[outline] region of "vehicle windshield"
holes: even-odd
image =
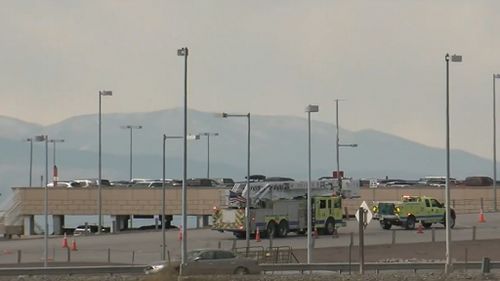
[[[191,251],[187,253],[187,258],[188,260],[192,260],[200,255],[201,251]]]

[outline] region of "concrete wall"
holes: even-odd
[[[141,188],[102,188],[102,215],[156,215],[161,213],[161,189]],[[97,211],[97,188],[49,188],[49,215],[95,215]],[[343,205],[348,208],[350,214],[354,213],[364,200],[369,204],[373,201],[390,200],[399,200],[404,195],[424,195],[433,197],[444,202],[444,187],[427,187],[399,188],[382,187],[375,189],[361,188],[361,198],[343,200]],[[491,187],[450,186],[452,206],[459,213],[477,213],[482,206],[485,212],[493,209],[493,191]],[[211,215],[213,206],[222,206],[225,202],[225,189],[195,187],[187,189],[187,199],[188,215]],[[18,192],[22,201],[21,215],[43,214],[43,188],[15,188]],[[166,191],[166,214],[177,215],[181,214],[181,187],[169,187]],[[496,204],[500,207],[500,203]]]
[[[161,201],[162,189],[140,188],[101,188],[102,206],[102,215],[128,215],[132,214],[149,215],[156,215],[161,213]],[[49,214],[54,215],[60,214],[69,215],[93,215],[97,213],[97,188],[49,188],[48,193],[48,198]],[[187,193],[187,208],[188,215],[211,215],[213,206],[220,206],[225,202],[224,195],[225,189],[209,188],[197,188],[188,188]],[[44,193],[44,189],[40,188],[15,188],[19,194],[22,202],[21,215],[34,214],[43,214]],[[181,214],[181,188],[176,188],[169,187],[166,191],[165,201],[166,209],[166,214]]]

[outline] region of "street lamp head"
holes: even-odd
[[[180,56],[188,56],[188,48],[186,47],[182,48],[177,50],[177,55]]]
[[[199,140],[200,138],[200,134],[190,134],[187,136],[187,140]]]
[[[47,136],[45,135],[39,135],[35,136],[34,140],[37,142],[42,142],[47,140]]]
[[[461,55],[457,55],[455,54],[451,56],[451,61],[454,62],[462,62],[462,57]]]
[[[102,90],[104,91],[99,91],[99,94],[102,96],[112,96],[112,91],[108,90]]]
[[[142,125],[126,125],[122,126],[119,126],[123,129],[141,129],[143,128]]]
[[[305,112],[319,112],[319,106],[317,105],[309,105],[305,108]]]
[[[216,113],[213,115],[217,118],[226,118],[228,117],[228,113],[224,112],[220,113]]]
[[[66,140],[62,139],[50,139],[49,142],[54,143],[59,142],[63,142]]]

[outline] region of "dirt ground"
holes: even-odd
[[[445,261],[445,242],[429,242],[427,243],[397,244],[391,245],[380,245],[366,246],[364,250],[365,258],[365,262],[412,261]],[[483,257],[487,257],[494,261],[500,261],[500,239],[492,240],[460,241],[451,242],[451,254],[452,260],[461,261],[481,261]],[[313,254],[313,262],[348,262],[349,251],[349,247],[333,247],[331,248],[322,248],[314,249]],[[305,249],[303,250],[294,250],[294,254],[300,262],[306,262],[307,253]],[[356,245],[351,248],[352,258],[352,262],[357,262],[359,259],[359,249]]]

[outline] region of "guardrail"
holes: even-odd
[[[124,265],[122,266],[85,266],[63,267],[27,267],[5,268],[0,268],[0,276],[7,276],[30,275],[61,275],[84,274],[92,274],[96,275],[107,274],[140,274],[144,272],[145,265]]]
[[[347,272],[359,271],[359,263],[314,263],[310,264],[299,263],[295,264],[261,264],[262,272],[276,272],[295,271],[299,272],[310,271],[335,271],[340,273]],[[381,271],[397,271],[410,270],[416,272],[420,270],[444,270],[445,262],[420,262],[418,263],[365,263],[364,266],[365,271],[374,271],[377,273]],[[480,270],[485,273],[489,272],[492,269],[500,269],[500,262],[492,262],[486,258],[481,262],[457,262],[453,263],[453,268],[456,270]]]
[[[143,273],[144,265],[125,265],[123,266],[88,266],[66,267],[29,267],[7,268],[0,268],[0,276],[35,275],[41,275],[45,274],[50,275],[92,274],[94,275],[107,274],[139,274]],[[306,271],[329,271],[341,273],[359,271],[359,263],[314,263],[310,264],[298,263],[296,264],[261,264],[262,272],[285,272],[296,271],[302,273]],[[416,272],[422,270],[444,270],[444,262],[434,262],[430,263],[424,262],[420,263],[365,263],[364,266],[365,271],[373,271],[377,273],[381,271],[402,271],[407,270]],[[479,270],[483,273],[489,273],[491,269],[500,269],[500,262],[490,262],[488,258],[484,258],[482,262],[457,262],[453,263],[454,270],[460,270],[464,271],[471,270]]]

